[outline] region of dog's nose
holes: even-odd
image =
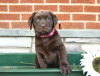
[[[45,24],[41,24],[42,28],[43,27],[47,26]]]
[[[43,27],[46,27],[46,24],[42,23],[41,26],[41,27],[45,28]]]

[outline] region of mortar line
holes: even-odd
[[[33,13],[34,11],[34,4],[32,7]]]
[[[97,4],[97,0],[95,0],[95,4]]]
[[[20,0],[19,0],[19,4],[20,4]]]
[[[44,0],[44,5],[46,2],[46,0]]]
[[[22,19],[22,17],[20,13],[20,22]]]
[[[84,29],[86,29],[86,22],[84,22]]]
[[[12,5],[44,5],[44,3],[12,3],[14,4],[10,3],[0,3],[0,5],[9,5],[7,4]],[[77,4],[73,3],[69,4],[70,3],[60,3],[59,5],[70,5],[74,6],[77,5],[81,5],[82,7],[82,5],[95,6],[100,6],[100,4],[84,4],[86,3],[81,4],[75,3]],[[45,3],[45,5],[57,5],[59,4],[57,3]]]
[[[83,4],[83,14],[84,12],[85,6]]]
[[[71,12],[70,17],[70,21],[73,21],[73,17]]]
[[[96,21],[98,21],[98,13],[96,16]]]
[[[62,21],[60,20],[57,22],[93,22],[100,23],[100,21],[78,21],[80,20],[75,21],[65,20]],[[0,20],[0,22],[27,22],[29,20],[20,20],[22,21],[18,20]]]
[[[59,11],[59,2],[58,4],[58,13]]]
[[[8,10],[7,14],[9,11],[9,3],[7,6],[7,12]]]
[[[69,4],[71,4],[71,0],[69,0]]]
[[[60,12],[56,11],[58,12],[52,12],[55,14],[71,14],[69,13],[76,14],[100,14],[100,13],[96,12]],[[19,13],[24,14],[32,14],[34,12],[9,12],[9,14],[21,14]],[[8,14],[8,12],[0,12],[1,13]],[[33,7],[33,9],[34,9],[34,8]]]
[[[9,28],[11,29],[12,28],[11,23],[10,21],[9,23]]]

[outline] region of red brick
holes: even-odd
[[[73,20],[86,21],[96,21],[96,15],[88,14],[73,14]]]
[[[12,28],[29,28],[28,23],[29,22],[12,22],[11,24]]]
[[[83,6],[79,5],[73,5],[75,6],[71,5],[60,5],[59,8],[60,12],[83,12]]]
[[[59,23],[56,23],[58,24],[54,27],[57,29],[59,29]]]
[[[24,3],[44,3],[44,0],[22,0],[19,2]]]
[[[97,0],[97,3],[100,3],[100,0]]]
[[[70,14],[56,14],[56,15],[59,21],[60,20],[70,20]]]
[[[84,23],[74,22],[62,22],[61,24],[61,28],[64,29],[84,29]]]
[[[94,4],[95,2],[95,0],[71,0],[71,3],[89,3]]]
[[[56,15],[59,21],[60,20],[70,20],[70,14],[56,14]],[[22,18],[22,20],[28,20],[29,18],[32,14],[21,14]]]
[[[34,7],[34,11],[44,10],[48,10],[57,12],[57,5],[35,5]]]
[[[18,3],[18,0],[0,0],[0,3]]]
[[[0,12],[4,12],[7,11],[7,5],[0,5]]]
[[[100,23],[96,23],[91,22],[87,23],[86,24],[86,29],[100,29]]]
[[[0,20],[20,20],[20,15],[18,14],[0,14]]]
[[[9,7],[9,11],[12,12],[32,12],[32,6],[30,5],[10,5]]]
[[[100,12],[100,6],[85,6],[84,11],[87,12]]]
[[[46,0],[46,3],[69,3],[69,0]]]
[[[24,20],[28,20],[32,14],[21,14],[22,18],[20,19]]]
[[[9,22],[0,22],[0,28],[9,28]]]
[[[100,22],[100,15],[98,15],[98,19]]]

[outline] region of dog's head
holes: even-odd
[[[28,25],[30,26],[30,31],[32,28],[32,24],[35,30],[35,33],[39,36],[43,35],[47,35],[50,34],[50,33],[53,29],[57,23],[58,21],[57,17],[51,12],[49,11],[41,11],[37,12],[33,12],[32,16],[30,17],[28,21]]]

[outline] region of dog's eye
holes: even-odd
[[[48,21],[50,21],[50,18],[48,17],[45,19]]]
[[[41,19],[37,18],[35,20],[36,22],[40,22],[38,21]]]

